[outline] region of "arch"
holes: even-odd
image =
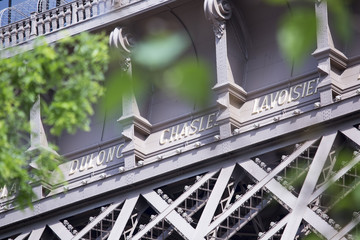
[[[27,17],[27,15],[16,8],[12,7],[8,7],[0,11],[0,26],[4,26],[9,24],[10,23],[15,22],[22,19]],[[4,13],[8,12],[7,16],[8,17],[4,16]],[[4,21],[7,17],[7,20],[5,24],[4,25],[3,19]],[[16,15],[13,14],[15,13]],[[19,16],[17,16],[18,14]],[[17,18],[19,17],[19,19]]]

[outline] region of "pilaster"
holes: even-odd
[[[135,155],[135,151],[141,151],[142,141],[138,136],[148,136],[151,132],[151,125],[149,121],[141,116],[139,109],[138,103],[134,93],[134,89],[130,89],[132,90],[126,94],[122,95],[122,115],[117,121],[122,125],[123,129],[122,134],[125,139],[131,142],[124,148],[123,152],[129,151],[133,152]],[[132,75],[131,48],[133,46],[131,33],[124,33],[123,28],[116,28],[111,32],[110,37],[109,44],[119,49],[120,50],[121,60],[120,64],[122,69],[125,73],[131,77]],[[125,161],[125,168],[133,168],[136,164],[136,157],[130,158]]]
[[[236,84],[230,66],[228,56],[228,49],[227,36],[226,21],[231,18],[232,12],[230,2],[226,0],[205,0],[204,5],[204,10],[206,18],[210,21],[213,26],[214,36],[215,34],[216,62],[217,82],[213,89],[217,94],[218,98],[217,101],[220,111],[217,120],[220,127],[220,133],[222,137],[230,136],[232,125],[240,125],[235,119],[233,112],[237,110],[232,106],[238,106],[243,104],[246,100],[246,91],[240,86]]]
[[[320,82],[318,86],[318,90],[320,94],[320,101],[322,106],[324,106],[333,103],[336,96],[341,94],[341,90],[336,86],[336,82],[341,80],[339,74],[345,70],[347,66],[347,58],[342,52],[335,48],[332,37],[329,25],[328,18],[328,9],[326,1],[316,1],[315,6],[316,15],[318,20],[317,41],[317,48],[312,55],[317,59],[318,63],[319,78]]]

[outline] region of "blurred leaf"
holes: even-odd
[[[210,72],[208,66],[203,62],[199,62],[195,59],[190,59],[192,58],[181,61],[171,68],[164,72],[164,77],[162,84],[163,84],[163,88],[168,89],[176,94],[182,96],[186,100],[192,103],[198,103],[204,105],[207,101],[209,97],[211,87],[209,81],[210,77],[209,72]]]
[[[285,5],[289,2],[286,0],[265,0],[266,3],[273,5]]]
[[[335,19],[335,29],[342,39],[345,41],[349,40],[352,34],[350,30],[352,29],[351,25],[353,24],[351,20],[350,19],[351,14],[350,14],[348,5],[349,1],[343,0],[328,0],[328,6],[329,10],[333,15]]]
[[[144,41],[139,43],[134,49],[132,58],[135,63],[143,66],[153,70],[158,70],[166,67],[172,64],[176,60],[178,59],[180,55],[184,53],[184,51],[189,45],[187,38],[181,34],[158,34],[150,37]]]
[[[302,61],[316,45],[316,18],[314,10],[310,9],[296,8],[291,12],[285,15],[281,21],[278,33],[277,39],[281,50],[285,56],[289,61],[295,60]]]

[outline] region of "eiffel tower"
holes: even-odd
[[[32,41],[31,35],[43,35],[50,41],[58,41],[61,37],[57,29],[64,28],[72,35],[82,31],[96,31],[102,29],[108,32],[112,51],[122,53],[121,67],[130,77],[136,72],[132,52],[133,40],[155,27],[185,33],[190,43],[189,55],[209,60],[214,79],[209,79],[212,95],[210,104],[204,108],[184,103],[184,99],[166,94],[154,85],[148,96],[138,96],[133,92],[123,98],[118,110],[111,110],[93,122],[91,133],[78,132],[74,135],[64,135],[57,139],[60,148],[58,153],[68,159],[60,166],[66,181],[54,185],[42,183],[33,187],[39,199],[34,200],[34,209],[19,210],[14,206],[11,185],[0,188],[0,240],[158,240],[162,239],[177,240],[269,239],[276,240],[305,239],[357,239],[360,235],[360,83],[360,67],[359,28],[355,34],[355,41],[344,47],[336,40],[326,0],[307,3],[317,16],[318,26],[316,46],[308,54],[304,65],[288,64],[281,56],[275,41],[277,25],[281,14],[290,12],[297,4],[289,2],[287,7],[272,7],[260,1],[204,0],[86,0],[66,3],[50,10],[34,13],[22,22],[1,27],[0,46],[6,55],[8,47]],[[49,136],[41,120],[39,100],[30,112],[30,124],[35,135],[31,137],[31,150],[41,147],[52,151],[48,145]],[[355,18],[360,16],[360,4],[353,2],[351,12]],[[44,27],[39,19],[52,16],[51,28]],[[21,36],[16,35],[28,24],[32,24],[28,33],[24,30]]]

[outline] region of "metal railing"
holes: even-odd
[[[5,26],[0,28],[0,49],[4,49],[10,47],[18,45],[38,36],[44,35],[70,26],[79,22],[90,19],[109,11],[112,5],[112,0],[79,0],[77,1],[71,2],[49,10],[42,12],[37,12],[31,13],[31,16]]]

